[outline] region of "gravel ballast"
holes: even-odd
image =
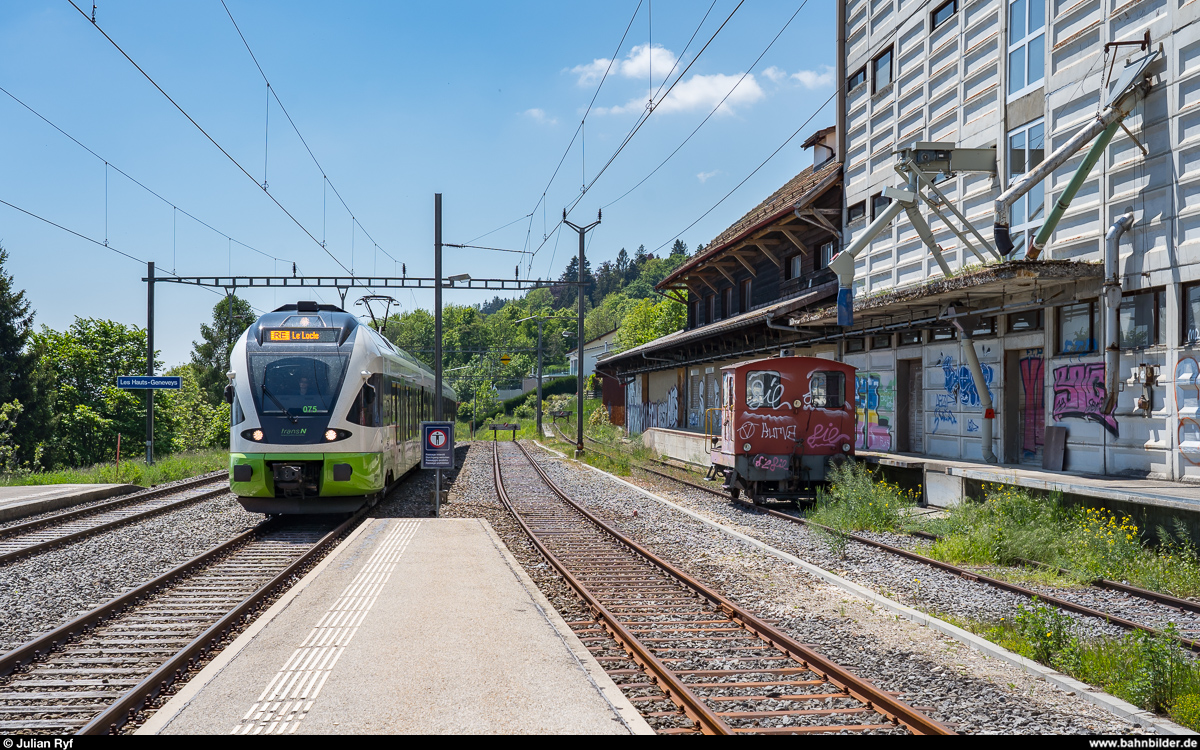
[[[977,733],[1120,733],[1146,731],[1075,696],[1067,694],[1005,662],[982,655],[949,638],[889,614],[816,579],[789,564],[707,526],[632,489],[575,464],[539,452],[529,446],[556,482],[589,510],[650,549],[827,656],[885,689],[901,691],[909,704],[930,707],[936,719],[957,725],[959,731]],[[496,498],[492,483],[490,445],[472,444],[442,515],[486,516],[567,621],[589,619],[578,599],[544,562]],[[743,512],[747,520],[779,523],[778,539],[762,539],[820,566],[834,558],[821,540],[813,540],[808,551],[782,544],[801,528],[782,520]],[[883,574],[895,561],[862,563],[863,582],[869,586],[872,569]],[[763,534],[725,518],[715,518],[757,538]],[[942,584],[947,600],[965,595]],[[978,603],[978,611],[997,603]],[[1016,599],[999,603],[1013,608]],[[698,510],[693,503],[679,503]]]
[[[232,495],[222,495],[173,512],[165,513],[0,566],[0,612],[6,613],[0,621],[0,653],[11,649],[163,573],[210,548],[261,522],[264,516],[245,512]]]

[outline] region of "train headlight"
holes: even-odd
[[[264,432],[260,429],[255,429],[251,434],[251,439],[257,442],[261,442],[264,437]]]
[[[338,435],[337,431],[333,429],[325,430],[324,436],[326,440],[331,442],[338,439]]]
[[[347,439],[352,436],[352,433],[346,430],[336,429],[330,428],[323,432],[323,439],[327,442],[333,442]]]
[[[848,443],[843,443],[842,448],[843,452],[849,452],[852,446]]]

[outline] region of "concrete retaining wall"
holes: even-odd
[[[658,428],[649,428],[643,434],[643,444],[657,456],[664,456],[706,467],[712,464],[709,455],[709,441],[705,435],[686,431]]]

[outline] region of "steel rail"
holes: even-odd
[[[88,630],[109,617],[122,611],[147,596],[189,574],[195,569],[225,554],[254,537],[270,531],[280,522],[273,518],[245,531],[225,542],[219,544],[151,580],[112,599],[52,630],[48,631],[0,656],[0,677],[10,674],[19,667],[47,653],[72,637]]]
[[[696,723],[703,734],[730,735],[734,733],[727,723],[713,712],[670,670],[623,625],[571,572],[548,548],[528,525],[512,503],[504,486],[500,465],[497,441],[493,441],[493,477],[498,496],[538,550],[588,605],[598,620],[613,636],[639,666],[652,675],[663,691],[685,714]]]
[[[167,487],[158,487],[141,490],[81,509],[73,509],[42,518],[11,525],[0,528],[0,539],[6,538],[30,531],[40,527],[85,516],[89,514],[115,509],[127,504],[155,498],[178,491],[196,488],[228,477],[227,470],[204,475]]]
[[[228,487],[222,487],[211,491],[183,498],[177,501],[160,505],[22,547],[0,554],[0,564],[5,564],[14,560],[104,532],[228,493]],[[25,533],[36,533],[45,527],[77,520],[92,515],[97,515],[116,510],[134,503],[152,500],[205,485],[223,479],[218,475],[183,486],[174,486],[107,503],[9,527],[0,530],[0,541],[11,541]]]
[[[119,700],[94,718],[76,733],[83,735],[108,733],[113,734],[138,710],[174,682],[185,675],[189,667],[236,625],[238,620],[247,615],[291,580],[301,568],[331,545],[365,516],[370,508],[364,507],[324,536],[308,550],[235,608],[231,610],[129,691]]]
[[[326,534],[280,572],[175,653],[81,728],[77,734],[97,734],[116,731],[139,709],[175,681],[182,678],[195,661],[208,651],[244,617],[297,574],[300,569],[363,517],[368,509],[363,509]],[[87,634],[111,618],[124,614],[155,594],[203,572],[208,566],[218,563],[260,538],[282,529],[286,525],[280,519],[269,519],[206,551],[147,582],[0,656],[0,677],[11,674],[24,666],[47,656],[73,639]]]
[[[798,524],[813,527],[953,574],[967,580],[981,583],[1031,599],[1035,599],[1078,614],[1103,620],[1123,628],[1155,635],[1163,635],[1164,631],[1052,595],[1043,593],[1015,584],[856,534],[842,531],[796,516],[731,497],[725,493],[630,461],[638,469],[729,500],[734,504]],[[1200,613],[1200,605],[1175,597],[1104,579],[1088,581],[1091,586],[1116,590],[1126,594],[1183,610]],[[1177,636],[1175,640],[1182,646],[1193,652],[1200,653],[1200,641]],[[610,458],[609,454],[596,451]],[[1063,573],[1070,573],[1058,568]]]
[[[796,641],[781,631],[757,618],[751,613],[619,532],[598,518],[564,493],[521,444],[516,443],[522,454],[550,490],[595,526],[678,582],[710,602],[727,616],[773,648],[782,652],[795,661],[806,664],[816,673],[877,712],[919,734],[955,734],[949,727],[931,718]],[[497,487],[502,488],[497,445],[493,448]],[[617,623],[611,613],[606,613],[606,624]],[[599,604],[590,594],[584,596],[591,603]],[[515,517],[521,518],[506,500]],[[536,538],[522,521],[531,538]],[[573,589],[578,582],[571,579]]]

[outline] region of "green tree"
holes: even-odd
[[[172,452],[229,446],[230,406],[223,401],[213,405],[200,385],[195,367],[188,363],[171,369],[167,374],[181,377],[181,389],[177,391],[162,391],[156,399],[156,414],[159,399],[163,400],[161,406],[164,424],[171,436],[170,449]]]
[[[385,336],[398,347],[428,366],[433,367],[434,330],[435,323],[433,314],[422,308],[391,316],[385,326]]]
[[[250,303],[236,296],[227,295],[214,306],[212,325],[202,324],[200,330],[201,342],[193,342],[192,363],[199,386],[209,403],[215,406],[223,401],[223,391],[228,382],[226,374],[230,369],[229,358],[234,342],[255,319]],[[231,324],[230,315],[231,305],[233,315]]]
[[[58,332],[45,327],[32,337],[55,389],[50,394],[51,405],[59,419],[56,430],[46,446],[46,460],[51,466],[86,465],[110,459],[114,456],[118,432],[128,439],[145,438],[145,393],[116,388],[117,376],[146,372],[146,333],[144,329],[112,321],[78,318],[66,331]],[[164,413],[165,398],[155,398],[156,442],[169,448],[172,444],[172,425]],[[156,361],[156,371],[162,363]]]
[[[617,334],[616,342],[620,350],[632,348],[682,329],[686,322],[686,306],[676,301],[664,298],[656,303],[653,299],[641,299],[625,317]]]
[[[17,289],[13,277],[6,271],[8,252],[0,246],[0,403],[20,402],[14,406],[10,436],[11,460],[31,461],[38,445],[48,440],[53,431],[55,416],[46,397],[48,386],[45,370],[40,366],[39,354],[32,340],[34,314],[23,290]]]

